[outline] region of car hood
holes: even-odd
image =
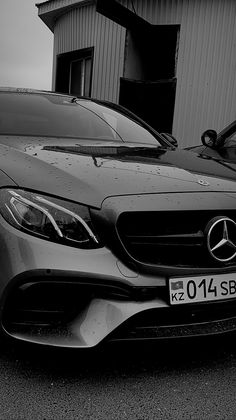
[[[235,171],[235,180],[236,178],[236,149],[235,145],[231,146],[228,146],[215,149],[201,145],[197,146],[192,146],[185,149],[195,153],[196,153],[200,156],[205,159],[213,159]]]
[[[17,186],[58,196],[99,208],[106,197],[135,194],[212,191],[236,191],[235,182],[235,172],[213,160],[206,160],[188,151],[178,151],[165,149],[151,145],[102,141],[97,141],[65,139],[17,137],[0,136],[0,167]]]

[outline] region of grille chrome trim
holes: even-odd
[[[203,210],[203,211],[143,212],[125,212],[120,214],[117,221],[117,233],[123,247],[128,255],[137,262],[143,264],[150,264],[154,266],[190,268],[214,269],[227,266],[220,261],[213,261],[207,250],[206,235],[205,236],[206,227],[210,220],[217,216],[222,216],[222,210]],[[224,217],[235,218],[235,210],[224,210]],[[228,263],[227,267],[232,267],[235,263],[236,258]]]

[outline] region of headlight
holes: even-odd
[[[25,232],[42,238],[48,240],[80,248],[96,248],[101,246],[96,235],[93,231],[89,210],[86,206],[42,195],[21,190],[3,189],[0,192],[0,212],[6,221],[16,228]]]

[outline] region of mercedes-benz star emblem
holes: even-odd
[[[236,223],[231,219],[227,217],[223,216],[218,216],[210,221],[206,228],[206,232],[207,246],[209,252],[212,257],[219,262],[228,262],[232,260],[236,255]]]
[[[198,184],[202,185],[203,186],[209,186],[209,182],[205,181],[207,180],[202,179],[198,179]]]

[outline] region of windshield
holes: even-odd
[[[100,117],[109,124],[122,139],[127,142],[136,142],[160,145],[156,137],[144,127],[136,121],[130,118],[115,110],[108,107],[91,101],[85,100],[79,100],[76,102],[85,108],[90,110]]]
[[[73,101],[71,97],[50,94],[1,92],[0,95],[0,134],[9,135],[39,136],[52,137],[60,137],[89,139],[128,142],[139,142],[160,145],[156,138],[146,129],[131,119],[109,108],[87,100],[79,100]]]

